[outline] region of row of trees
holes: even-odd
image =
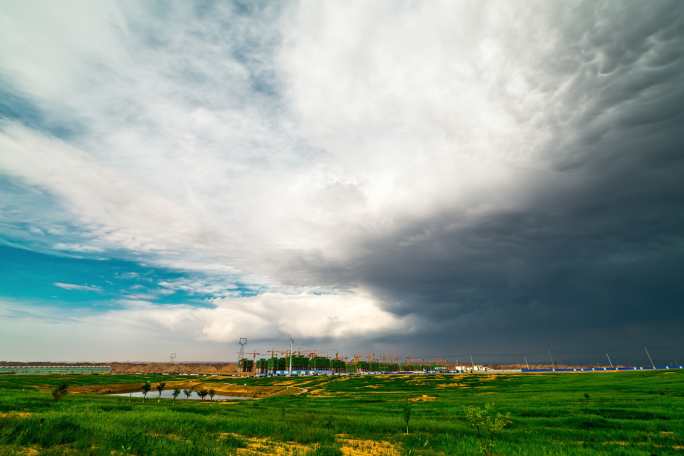
[[[194,392],[201,400],[204,400],[206,396],[209,396],[210,400],[213,400],[217,392],[213,389],[201,389],[197,390],[191,389],[184,389],[174,388],[171,393],[173,400],[176,400],[181,393],[185,395],[188,400]],[[149,382],[145,382],[141,388],[143,396],[145,400],[152,387]],[[159,382],[155,388],[158,392],[160,399],[166,386],[166,382]]]
[[[442,367],[432,363],[405,363],[374,361],[359,361],[350,362],[340,359],[316,356],[317,357],[310,357],[298,355],[292,355],[292,367],[293,371],[315,371],[319,370],[332,371],[336,373],[381,372],[412,371],[418,371],[429,370]],[[263,358],[256,361],[256,371],[259,373],[269,373],[279,371],[285,371],[289,370],[290,362],[290,356],[281,357]],[[242,372],[253,372],[254,361],[247,359],[243,359],[239,361]]]

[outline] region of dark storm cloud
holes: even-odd
[[[567,358],[583,358],[602,349],[625,350],[633,361],[638,355],[640,344],[657,344],[663,356],[680,356],[684,345],[684,33],[683,8],[680,2],[606,2],[590,2],[556,12],[561,39],[548,53],[546,68],[539,68],[539,82],[548,97],[549,113],[546,121],[554,133],[541,158],[553,172],[527,172],[528,199],[518,208],[467,219],[461,210],[447,211],[407,222],[391,234],[361,240],[355,260],[343,266],[324,266],[318,273],[330,283],[367,286],[396,315],[416,315],[424,322],[416,335],[377,340],[381,346],[417,346],[425,353],[458,353],[459,348],[497,351],[490,358],[502,358],[504,347],[517,353],[553,345],[567,351]],[[318,262],[316,258],[301,262],[301,270]]]
[[[533,350],[550,345],[561,348],[576,357],[592,350],[631,350],[631,360],[642,344],[659,344],[669,356],[680,354],[684,341],[680,331],[684,320],[682,272],[684,268],[684,199],[680,181],[684,168],[681,162],[662,168],[625,170],[612,178],[580,188],[558,192],[553,187],[540,189],[550,194],[525,211],[487,217],[464,229],[448,230],[458,215],[446,214],[407,226],[390,238],[368,241],[367,248],[371,253],[355,265],[359,281],[372,289],[393,313],[418,315],[426,321],[416,337],[395,341],[423,347],[424,353],[457,353],[464,349],[495,352]]]

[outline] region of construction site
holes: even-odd
[[[642,366],[627,364],[614,364],[609,354],[605,354],[608,363],[601,365],[565,365],[556,363],[549,350],[550,363],[530,364],[524,356],[524,364],[508,364],[484,365],[475,363],[472,354],[467,362],[451,361],[444,359],[433,359],[393,356],[371,353],[362,354],[356,353],[351,356],[346,356],[337,352],[333,354],[319,352],[315,350],[295,350],[293,337],[289,339],[291,345],[285,350],[268,350],[264,353],[245,351],[248,338],[239,338],[239,347],[237,368],[239,375],[264,377],[273,376],[301,376],[367,374],[426,374],[447,373],[451,374],[474,373],[541,373],[546,372],[569,373],[617,371],[684,369],[684,365],[675,362],[656,364],[646,346],[644,348],[649,364]]]
[[[238,356],[238,362],[239,370],[242,375],[265,376],[297,376],[375,373],[399,373],[446,372],[450,370],[447,360],[429,360],[406,357],[379,355],[372,353],[363,354],[358,353],[348,356],[338,353],[331,354],[319,352],[315,350],[294,350],[294,339],[290,338],[290,348],[282,350],[268,350],[264,353],[244,351],[247,344],[247,338],[240,338],[238,342],[240,349]],[[471,370],[485,367],[472,365]]]

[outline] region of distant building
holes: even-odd
[[[465,373],[482,373],[486,372],[490,370],[490,368],[486,366],[477,364],[473,365],[467,364],[469,365],[455,365],[451,367],[450,372]]]

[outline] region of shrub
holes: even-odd
[[[141,387],[144,398],[146,398],[147,395],[151,389],[151,384],[150,386],[149,382],[145,382]]]
[[[482,407],[470,406],[466,407],[464,411],[466,421],[476,432],[480,440],[480,448],[483,455],[491,455],[493,451],[494,437],[505,429],[511,423],[510,414],[495,413],[493,404],[486,404]]]
[[[57,401],[59,400],[68,393],[68,385],[63,383],[56,386],[51,390],[51,394],[54,400]]]
[[[403,419],[405,424],[406,430],[406,434],[410,433],[409,432],[409,426],[411,415],[411,411],[412,413],[411,407],[409,403],[406,403],[403,408]]]

